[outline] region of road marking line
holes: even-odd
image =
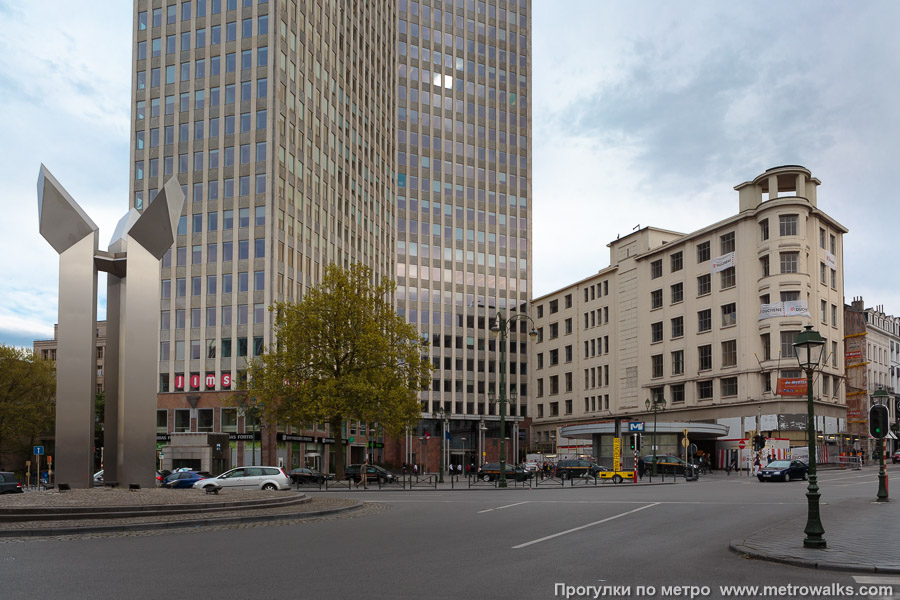
[[[853,576],[853,578],[857,583],[865,585],[876,585],[880,584],[889,585],[900,585],[900,577],[868,576]]]
[[[613,520],[659,505],[660,503],[657,502],[629,511],[581,526],[557,533],[534,540],[512,547],[512,549],[519,549],[538,543],[571,533],[581,530]]]
[[[496,510],[500,510],[506,508],[512,507],[520,505],[527,503],[528,502],[520,502],[518,503],[512,504],[494,508],[478,511],[477,515],[478,514],[489,512]]]

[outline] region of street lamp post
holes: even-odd
[[[533,339],[537,336],[534,321],[527,315],[523,313],[517,313],[505,320],[499,311],[490,329],[493,334],[499,335],[500,353],[501,351],[499,400],[500,408],[500,450],[499,467],[500,471],[498,487],[507,488],[507,482],[506,478],[505,441],[506,393],[505,387],[506,383],[505,379],[506,367],[506,351],[507,337],[516,321],[527,320],[532,326],[529,336]],[[510,395],[512,401],[516,399],[516,393],[513,389]],[[489,398],[492,402],[493,391],[490,391]]]
[[[432,413],[433,418],[441,420],[441,437],[440,450],[439,473],[439,483],[444,483],[444,478],[445,462],[444,460],[446,433],[448,418],[442,406],[437,410]]]
[[[651,477],[656,476],[657,474],[657,447],[656,443],[657,423],[657,416],[658,412],[665,410],[666,404],[666,400],[661,396],[645,400],[645,405],[647,412],[652,411],[654,416],[654,421],[652,441],[653,449],[653,462],[651,466]]]
[[[807,493],[808,505],[808,512],[807,523],[804,531],[806,535],[803,544],[805,548],[826,549],[826,541],[823,537],[824,529],[821,522],[819,505],[820,495],[817,483],[816,464],[816,437],[813,386],[813,373],[820,362],[824,347],[825,341],[817,331],[813,330],[811,325],[806,325],[804,331],[800,332],[794,345],[800,368],[806,371],[807,379],[807,390],[808,416],[807,427],[809,463],[808,469],[809,481]]]

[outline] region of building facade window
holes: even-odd
[[[737,366],[737,340],[730,340],[722,342],[722,367],[732,367]]]
[[[674,304],[679,303],[683,301],[683,283],[679,282],[671,286],[671,303]]]
[[[698,332],[703,332],[710,331],[712,327],[711,322],[711,309],[707,309],[698,311]]]
[[[656,322],[651,324],[651,343],[663,342],[663,322]]]
[[[724,255],[735,251],[735,232],[730,232],[720,236],[720,254]]]
[[[661,289],[651,291],[651,309],[657,309],[662,307],[663,303],[663,293]]]
[[[697,262],[700,263],[704,262],[709,261],[711,257],[710,242],[706,241],[701,243],[697,245]]]
[[[655,279],[661,277],[662,277],[662,259],[650,262],[651,279]]]
[[[727,327],[731,326],[736,325],[736,303],[729,303],[721,307],[722,313],[722,327]]]
[[[779,218],[779,232],[780,236],[796,236],[798,229],[798,215],[781,215]]]
[[[738,386],[736,377],[732,377],[730,378],[723,378],[721,381],[721,392],[723,397],[737,396],[738,392]]]
[[[769,223],[768,219],[764,219],[759,222],[760,238],[761,242],[769,239]]]
[[[707,295],[711,293],[711,275],[707,273],[707,274],[702,275],[697,278],[697,295],[702,296]]]
[[[799,252],[782,252],[780,255],[780,273],[798,273],[798,264]]]
[[[712,345],[704,345],[698,347],[698,356],[699,366],[698,370],[703,371],[712,369]]]
[[[671,271],[676,272],[682,270],[683,266],[683,252],[678,252],[671,255]]]

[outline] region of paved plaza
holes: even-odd
[[[758,558],[790,559],[793,553],[803,558],[802,543],[806,514],[805,482],[761,483],[752,478],[717,473],[694,483],[523,488],[434,489],[303,492],[318,499],[365,501],[362,511],[264,523],[197,527],[174,532],[140,531],[22,540],[0,539],[0,570],[10,597],[81,598],[157,598],[168,585],[181,597],[210,598],[286,597],[293,598],[543,598],[616,597],[643,598],[688,597],[688,590],[672,586],[695,586],[697,597],[833,597],[812,586],[830,586],[843,596],[864,586],[890,586],[881,592],[848,597],[888,597],[891,587],[900,594],[900,576],[882,570],[898,566],[885,538],[900,504],[874,505],[878,470],[868,467],[860,471],[821,471],[824,533],[829,545],[816,569]],[[831,564],[860,571],[824,570]],[[743,546],[759,558],[737,552]],[[721,586],[761,586],[738,590]],[[848,560],[855,554],[872,560]]]

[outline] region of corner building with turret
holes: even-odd
[[[656,452],[684,456],[684,438],[717,465],[735,460],[746,465],[750,451],[739,446],[757,432],[769,438],[765,456],[785,457],[791,447],[806,445],[807,395],[799,380],[805,380],[791,344],[808,324],[825,338],[823,358],[813,384],[819,454],[840,453],[847,424],[843,376],[843,236],[848,230],[819,208],[817,194],[820,181],[802,166],[781,166],[737,186],[739,213],[687,235],[648,226],[610,243],[610,266],[583,280],[531,301],[539,332],[530,376],[533,452],[562,457],[588,454],[609,464],[613,455],[613,439],[619,435],[629,469],[633,458],[628,422],[643,422],[645,427],[639,453],[652,453],[653,401],[658,404]]]

